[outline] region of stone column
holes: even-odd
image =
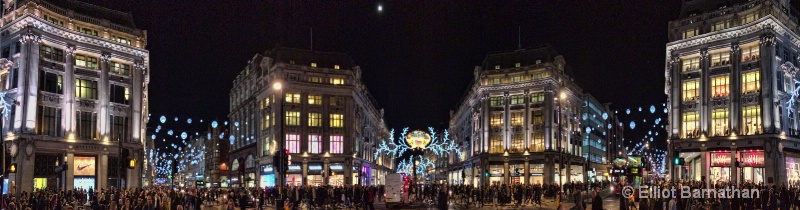
[[[680,130],[681,115],[682,111],[681,109],[682,101],[681,82],[681,77],[680,73],[682,64],[681,58],[677,55],[672,55],[672,60],[670,61],[671,69],[671,85],[669,102],[670,108],[668,114],[670,117],[669,126],[671,131],[669,137],[671,139],[678,139],[680,134]]]
[[[740,64],[741,58],[741,50],[738,42],[736,42],[731,44],[731,72],[729,82],[729,94],[730,102],[728,107],[729,111],[729,126],[731,135],[735,134],[738,135],[740,130],[739,126],[740,124],[739,122],[741,111],[740,112],[741,104],[739,103],[741,95],[741,84],[740,80],[741,76],[741,68]]]
[[[510,184],[510,179],[509,177],[511,172],[510,171],[509,165],[508,158],[504,158],[504,174],[503,172],[504,179],[504,183],[506,184]]]
[[[329,185],[329,177],[331,177],[331,173],[329,169],[329,160],[327,159],[325,159],[322,170],[323,170],[323,174],[325,175],[323,178],[323,184],[325,185]]]
[[[15,133],[26,132],[32,131],[35,124],[27,125],[27,116],[24,111],[27,110],[27,103],[24,103],[27,98],[28,86],[25,85],[28,77],[30,77],[28,57],[30,53],[30,47],[31,43],[37,43],[41,40],[39,36],[31,32],[27,32],[21,36],[19,40],[21,43],[21,51],[15,63],[17,63],[17,93],[15,97],[15,100],[26,106],[15,106],[14,125],[13,129]],[[35,121],[35,111],[30,119]]]
[[[707,49],[703,49],[700,53],[700,63],[701,67],[699,99],[700,100],[699,113],[701,133],[708,137],[710,133],[709,130],[711,122],[710,121],[709,107],[710,99],[710,80],[709,76],[708,71],[710,64],[710,58],[709,53]]]
[[[481,123],[483,124],[482,129],[482,148],[481,152],[485,153],[489,151],[489,132],[490,126],[491,114],[489,110],[489,103],[490,99],[488,94],[484,94],[481,98],[481,106],[483,118]]]
[[[29,41],[23,44],[23,52],[25,48],[29,48],[27,52],[30,55],[24,63],[29,63],[26,69],[20,68],[21,71],[26,71],[28,76],[26,76],[27,84],[26,91],[24,92],[26,96],[25,103],[22,104],[25,106],[25,131],[32,131],[35,129],[36,117],[36,110],[38,102],[38,92],[39,70],[39,48],[41,40],[40,36],[37,34],[27,34],[23,36],[28,36]]]
[[[108,188],[108,156],[109,152],[108,151],[104,151],[100,153],[99,159],[97,164],[98,168],[97,173],[97,187],[95,188],[99,189]],[[103,149],[107,150],[107,147]]]
[[[147,66],[141,60],[134,63],[133,70],[131,74],[131,83],[130,96],[131,94],[130,107],[131,107],[129,121],[131,124],[130,129],[130,141],[136,143],[141,142],[141,136],[144,134],[142,120],[143,116],[142,115],[147,105],[148,94],[147,90],[147,86],[149,82],[147,70]]]
[[[524,168],[524,183],[529,184],[533,184],[531,183],[530,182],[530,175],[531,173],[530,166],[528,158],[525,159]]]
[[[66,190],[73,190],[74,188],[74,167],[75,169],[74,155],[72,151],[68,151],[67,154],[67,161],[68,167],[66,173]]]
[[[760,75],[761,91],[761,109],[763,133],[775,133],[775,114],[773,110],[773,101],[772,99],[774,94],[773,89],[772,73],[775,68],[775,65],[773,61],[775,56],[775,46],[777,41],[774,34],[769,33],[761,37],[760,57],[761,63]]]
[[[705,146],[702,146],[701,149],[700,162],[701,160],[701,180],[703,181],[706,188],[710,187],[709,166],[710,168],[710,158],[708,158],[708,154],[707,150]]]
[[[731,146],[730,149],[730,166],[729,166],[731,169],[730,181],[735,182],[737,182],[738,170],[737,166],[736,168],[737,154],[737,147],[735,146]]]
[[[553,96],[554,92],[553,87],[547,86],[545,89],[545,93],[544,108],[543,112],[544,116],[544,120],[545,144],[546,150],[554,150],[553,143],[553,135],[552,130],[553,124],[554,100]]]
[[[504,107],[503,116],[503,138],[505,152],[509,150],[511,145],[511,129],[510,100],[510,96],[508,92],[505,92],[503,96]]]
[[[554,162],[555,162],[553,158],[545,155],[545,159],[543,171],[543,180],[542,184],[548,184],[553,183],[554,179],[554,171],[555,167]]]
[[[74,119],[75,113],[74,109],[75,95],[75,81],[74,72],[75,70],[74,65],[75,61],[74,56],[76,48],[74,45],[66,46],[65,53],[65,70],[63,82],[64,104],[62,111],[62,121],[63,129],[67,137],[74,136],[73,132],[74,130]]]
[[[353,185],[352,181],[353,173],[352,169],[353,165],[353,160],[349,158],[345,158],[344,169],[343,176],[344,174],[344,184],[347,185]]]
[[[302,179],[302,185],[305,186],[310,186],[309,182],[307,176],[308,178],[308,161],[303,159],[301,169],[303,178]]]
[[[110,61],[111,55],[107,53],[102,53],[100,60],[100,69],[98,85],[98,101],[97,112],[98,114],[97,119],[99,135],[99,139],[105,140],[109,140],[111,137],[108,132],[109,128],[109,124],[108,120],[109,116],[109,92],[110,86],[109,81],[109,71],[110,67],[109,63]],[[111,141],[115,141],[118,139],[111,139]]]
[[[529,90],[525,90],[524,93],[525,107],[523,117],[524,115],[524,133],[525,131],[524,138],[524,148],[525,152],[530,150],[531,142],[531,120],[530,103],[531,102]]]

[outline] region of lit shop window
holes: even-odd
[[[723,108],[719,109],[714,109],[712,112],[712,135],[715,136],[727,136],[729,132],[728,127],[728,113],[727,109]]]
[[[343,152],[343,136],[335,135],[334,136],[330,136],[330,153],[335,154],[342,154]]]
[[[285,99],[287,103],[301,103],[300,98],[300,93],[287,93]]]
[[[690,29],[683,31],[682,35],[682,39],[690,38],[698,35],[698,29],[696,28],[692,28],[694,29]]]
[[[711,78],[712,86],[712,97],[716,98],[719,97],[728,97],[729,93],[729,78],[729,75],[719,76]]]
[[[742,127],[741,131],[743,135],[749,135],[760,134],[762,129],[760,107],[760,105],[755,105],[753,106],[748,106],[742,107]]]
[[[682,124],[682,132],[683,138],[696,138],[700,137],[698,112],[694,111],[690,111],[692,112],[685,112],[683,113]]]
[[[722,53],[717,53],[711,54],[711,63],[712,67],[713,67],[731,64],[730,63],[730,53],[728,52],[720,52]]]
[[[524,112],[513,112],[511,113],[512,117],[511,122],[512,126],[522,126],[523,124],[523,116]]]
[[[683,65],[682,70],[683,72],[690,71],[698,70],[700,67],[700,59],[699,57],[695,57],[693,58],[688,58],[683,60]]]
[[[286,125],[297,126],[301,125],[300,124],[300,112],[296,111],[286,111],[285,114]]]
[[[522,94],[518,94],[520,95],[515,95],[511,96],[511,104],[515,105],[524,104],[524,95]]]
[[[330,114],[330,127],[343,127],[343,114]]]
[[[757,70],[743,73],[742,78],[742,93],[744,94],[755,93],[760,92],[760,76],[758,68]]]
[[[716,23],[712,25],[711,30],[713,31],[717,31],[726,29],[731,27],[732,25],[732,21],[730,20],[721,20],[723,21],[716,22]]]
[[[309,119],[308,126],[313,127],[317,127],[321,126],[321,113],[309,113]]]
[[[758,19],[759,18],[759,14],[757,12],[753,12],[755,13],[752,13],[745,15],[741,17],[741,22],[743,25],[746,24],[750,23]]]
[[[321,105],[322,103],[322,96],[318,95],[308,95],[308,104],[311,105]]]
[[[504,122],[503,124],[504,117],[503,119],[503,113],[497,112],[499,113],[492,113],[491,116],[491,127],[498,127],[503,126]]]
[[[337,85],[342,85],[344,84],[344,80],[343,78],[333,77],[328,79],[330,79],[330,84]]]
[[[757,41],[756,43],[750,44],[746,46],[742,47],[742,62],[745,62],[757,60],[760,56],[759,52],[760,50],[760,46]]]
[[[503,96],[496,96],[494,97],[490,97],[490,105],[494,107],[501,106],[505,105],[504,104],[503,100]]]
[[[689,80],[691,81],[687,81],[683,82],[682,88],[683,94],[683,100],[684,102],[689,101],[694,101],[698,99],[699,95],[699,80]]]
[[[317,154],[321,153],[323,145],[322,144],[321,136],[312,134],[313,135],[309,135],[309,153],[316,154]]]

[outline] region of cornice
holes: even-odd
[[[109,49],[142,58],[145,64],[149,66],[149,52],[148,50],[113,42],[112,40],[107,40],[100,37],[95,37],[69,30],[60,26],[56,26],[35,16],[32,14],[25,14],[21,17],[16,19],[10,23],[4,26],[4,29],[8,30],[9,33],[14,33],[23,30],[27,27],[33,27],[45,32],[57,35],[83,44],[92,45],[99,47],[109,48]]]

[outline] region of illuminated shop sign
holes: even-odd
[[[741,152],[741,157],[739,160],[740,164],[738,165],[741,167],[764,167],[765,163],[764,155],[763,151],[757,151],[755,152]]]
[[[711,166],[714,167],[726,167],[730,166],[731,161],[731,157],[729,152],[725,152],[723,153],[711,153]]]
[[[273,172],[273,168],[271,164],[266,164],[268,165],[263,165],[262,168],[262,172],[265,173],[271,173]]]
[[[343,165],[340,163],[336,164],[330,164],[329,167],[331,171],[343,171]]]

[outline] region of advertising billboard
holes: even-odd
[[[638,168],[642,166],[642,158],[639,156],[628,156],[627,161],[628,159],[628,167],[633,167]]]
[[[74,159],[73,170],[74,168],[74,176],[95,176],[96,174],[96,157],[79,157],[77,155]]]

